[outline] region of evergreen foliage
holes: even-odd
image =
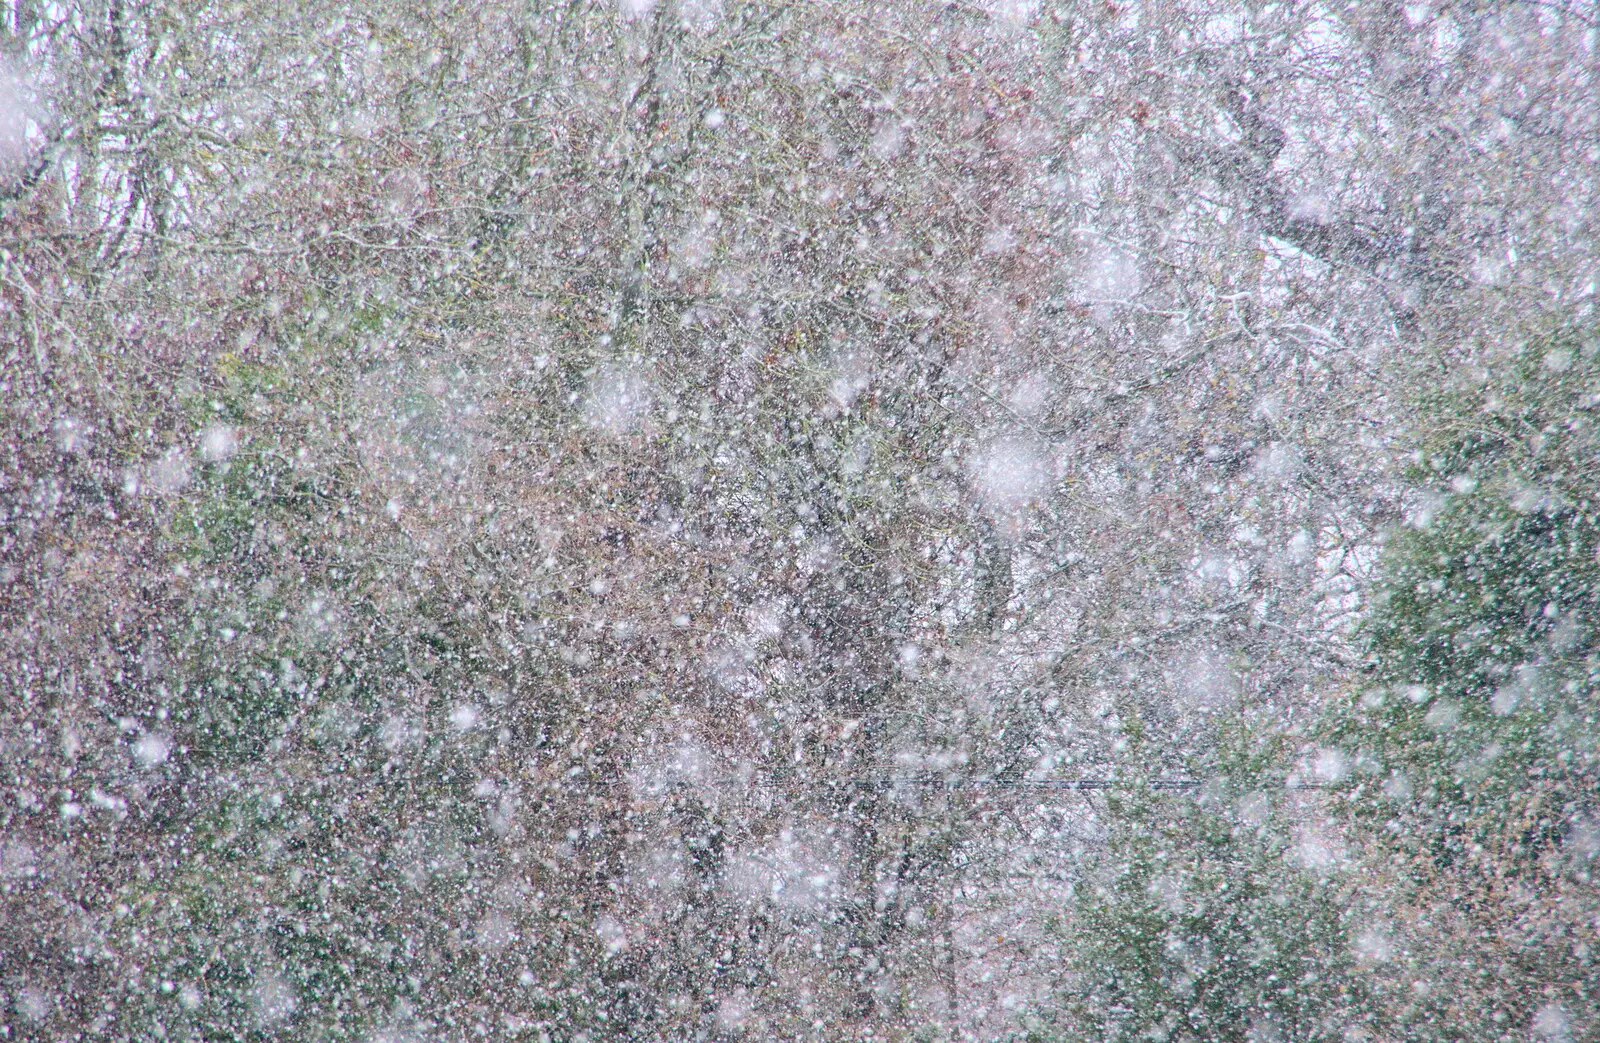
[[[1407,477],[1420,496],[1411,524],[1389,539],[1382,559],[1382,584],[1365,627],[1374,678],[1333,703],[1315,734],[1339,832],[1355,843],[1369,876],[1345,881],[1296,849],[1293,833],[1307,818],[1283,813],[1297,748],[1269,727],[1234,735],[1235,754],[1198,758],[1223,784],[1196,802],[1137,790],[1112,799],[1106,876],[1086,890],[1070,927],[1078,952],[1065,1005],[1074,1035],[1106,1040],[1319,1038],[1502,1039],[1513,1026],[1573,1027],[1570,1012],[1594,1009],[1595,954],[1583,931],[1597,906],[1593,889],[1600,743],[1595,626],[1600,618],[1600,474],[1593,408],[1600,403],[1600,343],[1567,334],[1531,341],[1498,366],[1423,397],[1423,436]],[[1246,794],[1231,804],[1216,794]]]
[[[1236,728],[1204,762],[1214,780],[1198,795],[1167,795],[1139,785],[1108,798],[1110,837],[1101,874],[1086,883],[1069,930],[1077,953],[1065,1008],[1065,1038],[1105,1040],[1332,1040],[1342,1038],[1347,1013],[1362,995],[1346,941],[1344,885],[1330,866],[1297,850],[1293,828],[1311,809],[1284,785],[1286,739],[1262,729]]]
[[[1583,926],[1598,908],[1592,886],[1594,817],[1600,810],[1600,684],[1594,629],[1600,618],[1600,478],[1593,408],[1600,400],[1600,342],[1566,332],[1534,339],[1502,361],[1424,399],[1424,433],[1409,477],[1424,491],[1424,506],[1386,546],[1381,590],[1367,625],[1376,677],[1336,709],[1325,728],[1329,744],[1353,753],[1355,770],[1340,789],[1344,809],[1370,842],[1373,862],[1388,869],[1368,891],[1368,905],[1391,919],[1405,939],[1389,988],[1396,1032],[1422,1039],[1496,1039],[1512,1027],[1539,1021],[1568,1024],[1568,1011],[1594,1009],[1595,959]]]

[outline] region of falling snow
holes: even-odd
[[[1572,0],[1514,4],[736,3],[731,0],[225,5],[69,1],[6,7],[0,77],[0,1037],[17,1040],[688,1041],[1600,1041],[1600,464],[1595,12]]]

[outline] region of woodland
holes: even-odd
[[[421,1041],[1600,1041],[1600,321],[1595,312],[1600,16],[1583,0],[1004,0],[940,3],[797,0],[404,0],[7,0],[0,8],[0,1036],[10,1040]]]

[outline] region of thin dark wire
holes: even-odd
[[[1044,779],[978,777],[891,777],[853,777],[817,780],[817,784],[826,787],[851,786],[870,789],[920,788],[951,791],[969,789],[1025,790],[1051,792],[1069,792],[1137,789],[1141,786],[1160,791],[1191,791],[1201,787],[1206,779],[1155,779],[1151,780],[1106,778]],[[662,793],[693,787],[683,779],[642,784],[641,788],[648,792]],[[1330,788],[1322,781],[1289,780],[1285,788],[1296,790]],[[692,785],[718,787],[749,785],[747,781],[731,778],[701,781]],[[640,785],[621,778],[604,780],[583,776],[584,782],[619,786]],[[576,781],[579,776],[568,776],[569,780]]]
[[[1082,792],[1137,789],[1141,786],[1157,791],[1189,792],[1200,788],[1206,780],[1196,779],[1157,779],[1151,780],[1106,778],[1044,779],[977,777],[939,778],[935,777],[850,777],[839,779],[822,779],[817,782],[824,787],[835,788],[842,786],[888,790],[912,788],[951,791],[988,789],[1045,792]],[[688,788],[688,784],[681,780],[643,788],[659,793]],[[1288,789],[1327,789],[1327,783],[1294,780],[1288,783]],[[713,787],[740,786],[740,780],[721,779],[708,783]],[[626,785],[626,781],[618,779],[613,784]]]
[[[851,780],[858,785],[887,787],[906,786],[920,786],[949,789],[978,788],[996,788],[1079,791],[1134,788],[1136,781],[1097,778],[1077,779],[1016,779],[975,777],[977,778],[892,778]],[[1145,782],[1151,789],[1166,790],[1180,790],[1196,788],[1201,785],[1201,780],[1183,779],[1162,779]]]

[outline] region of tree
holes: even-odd
[[[1537,1034],[1588,1038],[1595,954],[1581,926],[1595,913],[1592,874],[1597,731],[1594,646],[1596,547],[1600,545],[1592,408],[1597,342],[1569,324],[1467,361],[1430,397],[1412,474],[1424,492],[1408,527],[1388,542],[1381,599],[1368,624],[1378,677],[1343,704],[1328,735],[1355,757],[1341,797],[1356,821],[1364,824],[1375,860],[1390,867],[1368,899],[1386,912],[1393,937],[1379,946],[1394,968],[1388,1012],[1403,1032],[1418,1038],[1496,1038],[1530,1024]]]
[[[1158,796],[1145,787],[1114,799],[1105,870],[1072,919],[1077,959],[1065,996],[1070,1026],[1097,1038],[1258,1038],[1275,1030],[1287,1037],[1504,1038],[1509,1029],[1568,1039],[1589,1031],[1593,953],[1582,934],[1595,909],[1592,893],[1595,663],[1591,645],[1596,545],[1592,420],[1595,345],[1568,328],[1494,354],[1427,396],[1410,478],[1419,492],[1410,521],[1384,548],[1381,596],[1364,626],[1377,678],[1329,705],[1306,757],[1266,720],[1243,727],[1230,755],[1201,760],[1215,787],[1196,802]],[[1316,795],[1299,816],[1272,813],[1288,799],[1284,783],[1330,785],[1332,804]],[[1362,886],[1336,869],[1351,841],[1371,882]]]
[[[1360,1026],[1368,998],[1356,970],[1347,868],[1318,793],[1285,787],[1292,765],[1293,741],[1260,719],[1233,729],[1227,740],[1193,764],[1208,780],[1192,789],[1159,789],[1138,778],[1106,797],[1107,842],[1097,871],[1084,880],[1072,913],[1063,922],[1073,954],[1060,996],[1062,1038],[1109,1040],[1184,1040],[1343,1039]],[[1136,751],[1148,741],[1143,721],[1133,716],[1121,728]]]
[[[372,11],[325,0],[281,6],[18,2],[7,7],[0,87],[0,376],[5,818],[6,985],[25,1030],[274,1036],[535,1033],[624,1037],[831,1033],[1003,1035],[1047,989],[1061,947],[1041,927],[1102,838],[1098,816],[1015,800],[1030,780],[1131,771],[1117,719],[1146,721],[1150,773],[1181,767],[1240,706],[1292,729],[1354,660],[1348,638],[1378,534],[1401,502],[1384,441],[1414,349],[1529,310],[1572,308],[1591,261],[1582,13],[1547,5],[1443,10],[1163,5],[1158,17],[1115,5],[409,4]]]

